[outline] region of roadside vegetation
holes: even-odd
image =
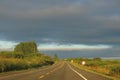
[[[78,66],[84,69],[91,70],[95,72],[99,73],[112,77],[120,78],[120,60],[103,60],[100,58],[95,58],[91,59],[85,58],[69,58],[68,61],[69,61],[73,64],[77,64]],[[82,65],[82,61],[85,61],[87,63],[84,65]]]
[[[17,45],[16,46],[14,49],[14,51],[4,51],[0,52],[0,72],[4,72],[16,70],[20,70],[24,69],[35,68],[47,65],[51,65],[54,64],[55,59],[50,56],[46,55],[43,54],[38,52],[36,43],[34,42],[22,42]]]

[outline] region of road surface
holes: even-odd
[[[66,62],[60,62],[60,63],[52,65],[52,66],[47,67],[40,69],[32,70],[28,71],[30,70],[24,72],[24,71],[19,73],[15,72],[17,73],[8,74],[10,75],[4,75],[0,76],[0,80],[112,80],[107,78],[106,78],[99,75],[84,71],[85,70],[81,70],[73,66]]]

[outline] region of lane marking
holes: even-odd
[[[45,74],[47,75],[51,74],[49,73],[49,72]]]
[[[62,65],[56,68],[51,71],[50,71],[45,74],[40,76],[39,79],[43,78],[53,72],[63,67],[64,66],[64,62]]]
[[[42,78],[46,76],[42,75],[38,78]]]
[[[69,68],[77,74],[82,78],[85,80],[87,80],[84,76],[75,70],[68,64]]]
[[[52,73],[54,71],[49,71]]]

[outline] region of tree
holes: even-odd
[[[37,44],[34,42],[22,42],[17,45],[16,46],[14,49],[14,52],[19,52],[25,54],[33,53],[37,53],[38,52],[37,48]]]
[[[54,58],[55,60],[59,60],[58,55],[56,54],[54,54]]]

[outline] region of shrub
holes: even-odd
[[[120,65],[115,65],[117,66],[112,66],[110,70],[110,73],[108,74],[113,75],[120,75]]]

